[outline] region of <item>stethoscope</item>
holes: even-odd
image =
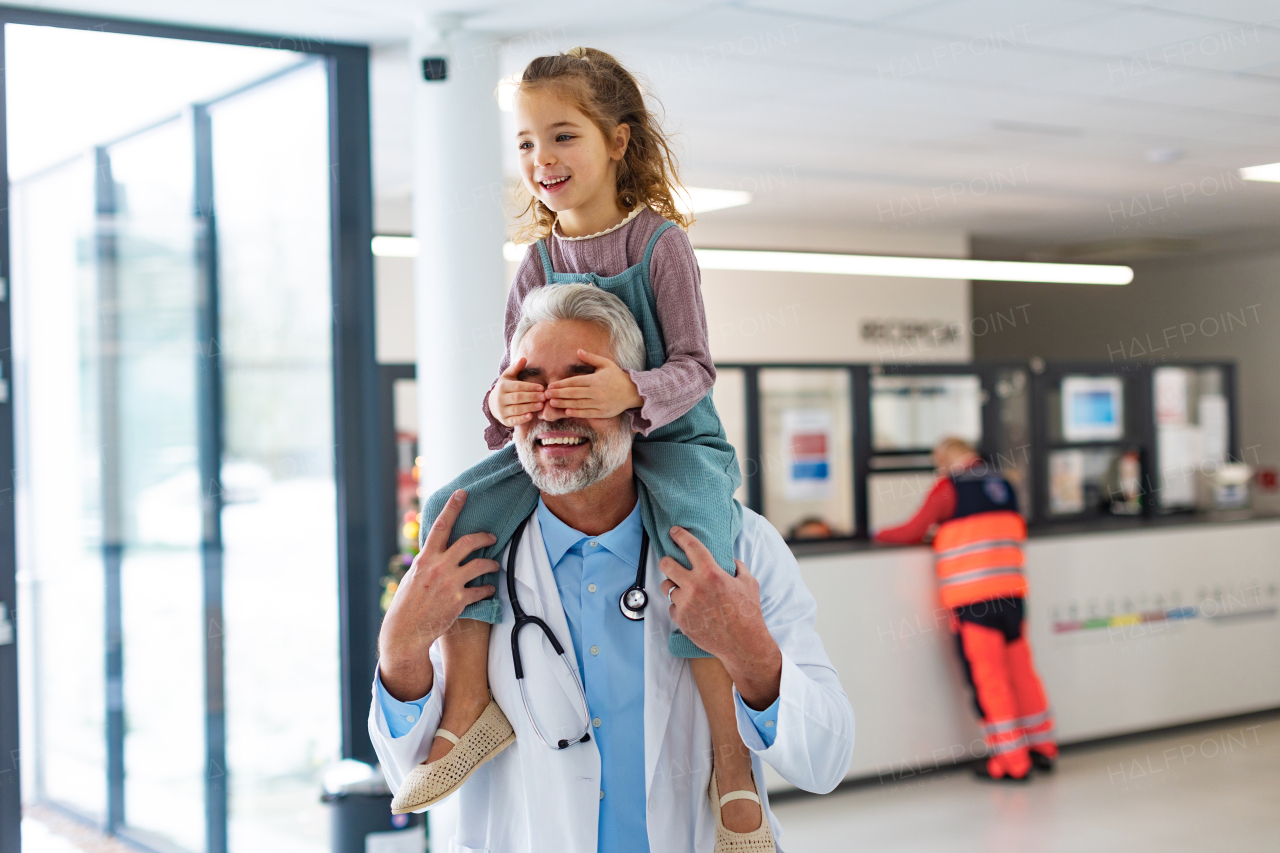
[[[515,531],[510,542],[507,560],[507,588],[514,619],[511,641],[515,674],[525,709],[535,733],[544,744],[553,749],[562,750],[574,744],[589,742],[592,723],[583,685],[577,667],[568,660],[564,648],[548,625],[540,618],[526,614],[518,601],[515,580],[516,555],[529,518],[525,518]],[[581,731],[572,738],[549,739],[538,724],[530,703],[524,678],[524,672],[518,638],[521,630],[530,623],[539,627],[568,671],[576,687],[584,722]],[[644,589],[648,544],[648,533],[642,530],[642,540],[635,583],[620,596],[619,604],[622,615],[633,621],[643,620],[648,597]]]

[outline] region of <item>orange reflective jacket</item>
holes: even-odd
[[[933,541],[941,602],[946,608],[955,608],[992,598],[1026,596],[1027,585],[1023,570],[1024,564],[1023,543],[1026,538],[1025,522],[1018,512],[1002,510],[976,513],[942,523]]]

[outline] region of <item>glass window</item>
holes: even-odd
[[[1141,456],[1136,448],[1114,447],[1083,447],[1055,450],[1048,454],[1049,514],[1055,516],[1090,514],[1105,512],[1118,515],[1138,515],[1142,509]]]
[[[844,369],[762,369],[759,373],[764,491],[764,516],[789,539],[829,538],[854,535],[855,529],[852,452],[853,434],[850,374]]]
[[[982,391],[980,377],[970,375],[884,375],[871,377],[871,405],[874,452],[929,451],[943,437],[956,436],[976,445],[982,442]]]
[[[717,368],[717,375],[713,391],[713,399],[728,440],[734,447],[742,476],[742,484],[735,493],[735,498],[745,506],[747,502],[746,475],[747,458],[747,420],[745,371],[733,368]]]
[[[867,479],[868,524],[873,532],[904,523],[912,517],[936,482],[936,476],[932,470],[871,472]]]
[[[190,122],[175,120],[108,149],[116,204],[114,219],[115,265],[102,268],[99,275],[113,276],[116,293],[113,307],[116,348],[119,491],[125,546],[121,575],[125,728],[125,815],[130,826],[159,835],[190,850],[204,847],[204,742],[196,735],[204,730],[204,659],[201,488],[196,466],[196,285],[194,261],[192,132]]]
[[[990,460],[995,469],[1011,483],[1017,496],[1019,509],[1024,516],[1030,518],[1032,514],[1031,481],[1032,474],[1030,381],[1027,370],[1022,368],[1002,368],[995,371],[993,389],[993,403],[996,407],[996,435],[987,437],[986,445],[991,456]]]
[[[1154,372],[1154,404],[1157,433],[1158,480],[1160,488],[1160,506],[1165,509],[1190,509],[1209,502],[1207,477],[1229,460],[1230,438],[1229,409],[1222,368],[1213,367],[1159,367]]]
[[[421,497],[418,493],[418,420],[416,379],[397,379],[392,382],[393,421],[396,461],[396,499],[397,517],[401,519],[397,542],[400,551],[416,554],[418,545],[417,520]]]

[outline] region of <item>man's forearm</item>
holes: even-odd
[[[769,633],[765,630],[761,636],[750,637],[726,659],[721,660],[733,681],[735,687],[748,707],[758,711],[766,709],[779,697],[783,659],[780,648]]]
[[[384,688],[390,696],[401,702],[409,702],[416,701],[429,694],[434,684],[434,673],[429,654],[424,654],[413,660],[399,660],[394,657],[383,657],[379,662],[379,677]]]

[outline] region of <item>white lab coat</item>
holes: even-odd
[[[492,692],[515,728],[517,741],[480,769],[460,788],[458,831],[449,848],[452,853],[542,853],[596,853],[602,766],[595,740],[555,752],[538,739],[529,722],[514,673],[510,636],[514,622],[507,594],[504,556],[498,590],[505,616],[490,635],[489,676]],[[744,524],[734,552],[760,582],[764,618],[784,657],[775,742],[767,750],[752,721],[739,709],[739,732],[752,752],[756,780],[763,779],[762,760],[799,789],[826,794],[841,781],[851,761],[854,733],[853,711],[815,630],[816,603],[802,582],[797,562],[777,532],[759,515],[744,509]],[[714,845],[714,819],[707,794],[711,772],[709,727],[688,662],[669,655],[667,644],[673,626],[660,585],[664,577],[651,548],[646,579],[644,733],[649,848],[657,853],[710,852]],[[577,690],[568,671],[535,626],[522,630],[520,642],[530,700],[544,730],[578,727]],[[392,739],[375,692],[369,723],[370,736],[391,789],[397,790],[406,774],[427,755],[441,716],[444,671],[437,643],[431,651],[436,683],[412,731]],[[569,661],[576,665],[571,637],[535,514],[529,521],[517,557],[515,573],[518,597],[527,615],[544,618],[564,647]],[[775,839],[782,842],[782,830],[761,791]],[[608,709],[592,709],[602,717]]]

